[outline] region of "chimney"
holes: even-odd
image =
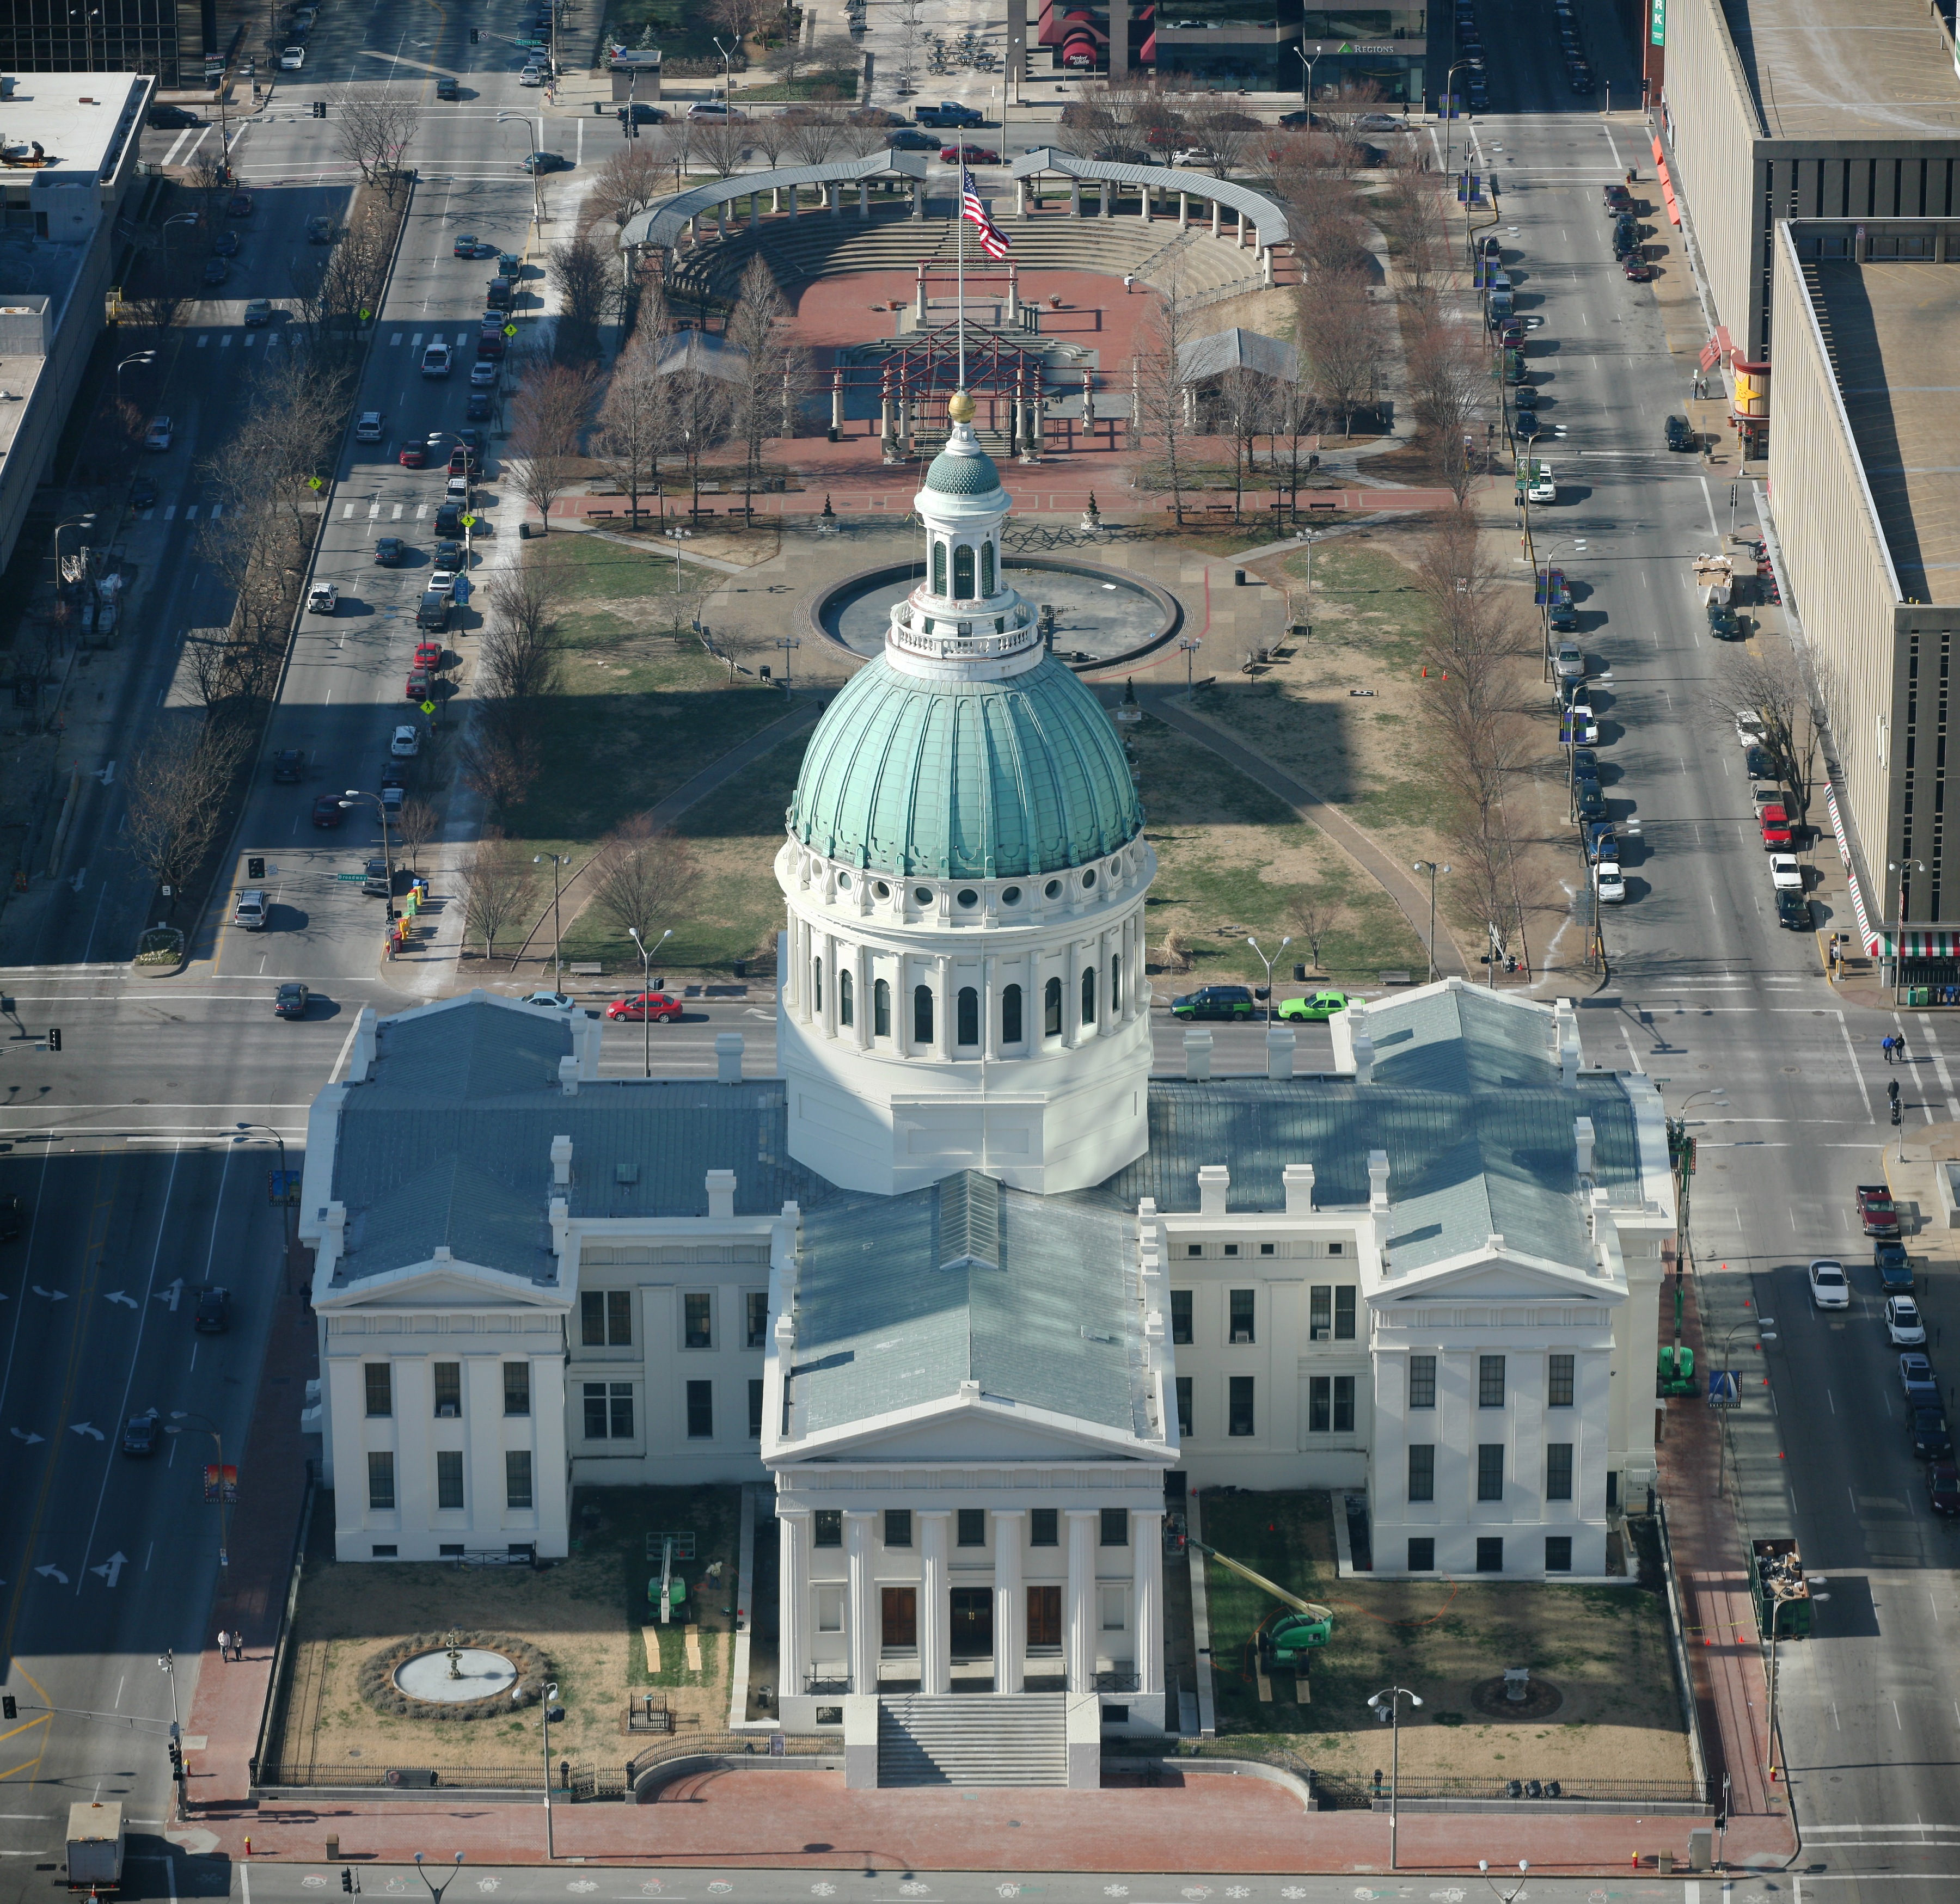
[[[571,1167],[574,1147],[572,1138],[568,1134],[555,1136],[550,1148],[553,1186],[559,1189],[568,1187],[571,1182]]]
[[[1314,1209],[1315,1167],[1310,1163],[1285,1165],[1283,1172],[1285,1213],[1290,1216],[1312,1214]]]
[[[1230,1174],[1228,1166],[1220,1165],[1200,1167],[1198,1175],[1200,1196],[1200,1214],[1208,1216],[1222,1216],[1226,1214]]]
[[[1505,1248],[1504,1238],[1501,1233],[1492,1232],[1487,1236],[1486,1252],[1493,1255],[1501,1254]]]
[[[445,1244],[436,1245],[432,1252],[432,1261],[439,1264],[446,1264],[453,1260],[453,1253],[450,1246]]]
[[[597,1082],[600,1076],[600,1061],[603,1029],[601,1022],[581,1012],[573,1014],[571,1020],[573,1053],[578,1063],[578,1076],[581,1082]]]
[[[785,1310],[778,1313],[774,1327],[774,1334],[779,1358],[786,1360],[793,1351],[795,1340],[795,1330],[791,1314]]]
[[[737,1181],[735,1171],[727,1169],[717,1169],[707,1171],[705,1181],[708,1200],[708,1214],[711,1219],[732,1219],[734,1216],[734,1201]]]
[[[1555,1001],[1554,1023],[1554,1037],[1560,1066],[1562,1088],[1569,1091],[1576,1089],[1580,1054],[1580,1038],[1575,1009],[1570,998],[1561,998]]]
[[[352,1050],[350,1058],[348,1082],[358,1083],[367,1081],[376,1060],[377,1016],[374,1007],[364,1007],[356,1022]]]
[[[1214,1035],[1207,1031],[1187,1030],[1183,1037],[1186,1080],[1202,1081],[1210,1079]]]
[[[745,1041],[742,1032],[719,1032],[715,1038],[718,1082],[723,1083],[737,1083],[742,1080]]]
[[[1293,1076],[1297,1035],[1290,1028],[1274,1025],[1268,1028],[1265,1038],[1267,1073],[1269,1080],[1289,1079]]]
[[[1573,1123],[1577,1151],[1577,1175],[1582,1182],[1590,1179],[1593,1175],[1595,1133],[1593,1123],[1589,1117],[1582,1116],[1574,1118]]]
[[[1375,1051],[1372,1038],[1363,1027],[1356,1032],[1352,1041],[1352,1050],[1354,1063],[1354,1078],[1357,1084],[1366,1085],[1371,1082]]]
[[[1388,1186],[1390,1172],[1389,1158],[1386,1150],[1375,1149],[1368,1153],[1367,1165],[1370,1183],[1370,1206],[1372,1213],[1385,1213],[1388,1207]]]
[[[575,1097],[578,1092],[580,1080],[580,1063],[577,1056],[568,1055],[561,1058],[558,1067],[559,1083],[562,1094],[568,1097]]]

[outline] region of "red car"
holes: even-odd
[[[408,674],[405,689],[405,698],[409,701],[418,704],[431,698],[430,681],[427,674],[418,668]]]
[[[477,342],[476,354],[479,361],[500,361],[506,355],[508,342],[501,329],[492,329],[481,331]]]
[[[663,992],[646,992],[614,1001],[606,1009],[607,1019],[639,1022],[644,1019],[661,1021],[679,1021],[682,1015],[680,1003]]]
[[[1897,1208],[1888,1187],[1883,1184],[1856,1186],[1856,1205],[1866,1235],[1876,1238],[1897,1238],[1901,1232]]]
[[[313,824],[317,828],[330,828],[339,827],[343,822],[344,810],[341,804],[342,796],[323,793],[314,799],[312,808]]]
[[[940,154],[942,163],[962,163],[968,164],[997,164],[1000,163],[1000,155],[997,151],[973,145],[956,145],[943,148]]]
[[[414,658],[414,664],[416,669],[432,673],[440,670],[443,663],[444,649],[441,643],[425,642],[417,646]]]
[[[482,466],[479,460],[465,447],[459,446],[450,451],[447,466],[448,473],[452,475],[463,475],[477,477],[482,475]]]
[[[1623,270],[1625,278],[1630,281],[1642,283],[1651,281],[1655,276],[1654,267],[1637,256],[1631,256],[1623,260]]]
[[[424,447],[418,443],[406,444],[399,452],[398,459],[399,465],[404,468],[420,469],[426,466],[426,453]]]
[[[1786,812],[1780,806],[1771,805],[1763,808],[1758,818],[1762,843],[1766,850],[1787,850],[1791,844],[1792,831]]]

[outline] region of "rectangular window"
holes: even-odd
[[[584,1291],[581,1296],[581,1340],[584,1347],[629,1346],[632,1342],[631,1308],[632,1292],[628,1290]]]
[[[1055,1547],[1058,1546],[1058,1510],[1051,1508],[1036,1508],[1030,1511],[1030,1546],[1036,1547]]]
[[[1192,1290],[1186,1289],[1171,1291],[1171,1321],[1172,1343],[1176,1345],[1191,1345],[1193,1342],[1193,1296]]]
[[[1573,1497],[1573,1445],[1570,1443],[1548,1443],[1547,1448],[1547,1500],[1570,1502]]]
[[[1504,1444],[1479,1444],[1477,1451],[1477,1498],[1479,1502],[1500,1502],[1503,1498]]]
[[[1234,1289],[1230,1292],[1230,1341],[1234,1344],[1250,1344],[1255,1342],[1254,1315],[1255,1292],[1249,1289]]]
[[[1412,1409],[1433,1409],[1436,1406],[1436,1384],[1437,1358],[1433,1355],[1416,1355],[1410,1356],[1408,1367],[1408,1406]]]
[[[1557,1407],[1569,1407],[1574,1405],[1575,1356],[1569,1353],[1554,1353],[1548,1357],[1548,1406]]]
[[[1187,1376],[1176,1377],[1176,1403],[1180,1438],[1185,1440],[1193,1439],[1193,1378]]]
[[[1408,1571],[1413,1572],[1424,1572],[1433,1571],[1435,1567],[1435,1543],[1433,1537],[1411,1537],[1408,1542]]]
[[[984,1509],[963,1508],[957,1510],[956,1543],[961,1548],[984,1548],[986,1544],[986,1514]]]
[[[750,1439],[759,1439],[762,1435],[765,1384],[762,1378],[749,1378],[748,1384],[749,1417],[748,1435]]]
[[[1271,1257],[1276,1254],[1276,1247],[1273,1243],[1265,1242],[1259,1245],[1260,1254],[1263,1257]]]
[[[1433,1444],[1411,1444],[1408,1449],[1408,1498],[1411,1502],[1432,1502],[1434,1499],[1434,1466],[1435,1448]]]
[[[1122,1547],[1129,1545],[1129,1517],[1128,1510],[1122,1508],[1104,1507],[1099,1511],[1099,1545],[1104,1547]]]
[[[908,1549],[913,1545],[912,1511],[900,1509],[885,1510],[883,1518],[883,1545],[888,1548]]]
[[[529,1450],[506,1451],[505,1456],[507,1509],[513,1511],[531,1511],[533,1504],[532,1454]]]
[[[1499,1537],[1479,1537],[1476,1543],[1475,1572],[1501,1573],[1503,1570],[1503,1540]]]
[[[1186,1245],[1187,1257],[1192,1258],[1201,1257],[1204,1253],[1204,1245],[1201,1243],[1190,1243]]]
[[[457,1419],[461,1414],[460,1363],[450,1362],[438,1362],[432,1364],[434,1413],[438,1419]]]
[[[1233,1437],[1252,1437],[1254,1434],[1254,1378],[1234,1376],[1229,1379],[1228,1412],[1228,1435]]]
[[[633,1436],[633,1384],[629,1382],[587,1382],[583,1384],[584,1437],[588,1440],[612,1438],[630,1440]]]
[[[504,1413],[506,1416],[528,1416],[531,1411],[530,1367],[527,1362],[506,1362],[502,1365]]]
[[[1332,1286],[1325,1285],[1312,1285],[1309,1290],[1309,1340],[1316,1341],[1330,1340],[1332,1337]]]
[[[1503,1407],[1505,1404],[1505,1358],[1501,1355],[1479,1356],[1478,1406],[1482,1408]]]
[[[387,1362],[369,1362],[364,1364],[366,1413],[369,1417],[386,1417],[392,1415],[392,1365]]]
[[[1338,1286],[1335,1290],[1335,1339],[1338,1340],[1352,1340],[1356,1339],[1357,1291],[1352,1286]]]
[[[711,1438],[714,1434],[713,1416],[713,1384],[711,1381],[689,1381],[686,1385],[687,1433],[690,1438]]]
[[[1121,1585],[1104,1585],[1099,1590],[1100,1630],[1109,1632],[1121,1632],[1127,1625],[1127,1590]]]
[[[368,1457],[369,1507],[371,1511],[392,1511],[396,1507],[394,1457],[391,1452],[371,1452]]]
[[[1572,1539],[1569,1537],[1546,1537],[1545,1567],[1547,1573],[1572,1572]]]
[[[461,1451],[438,1451],[436,1454],[438,1494],[437,1506],[439,1511],[460,1511],[463,1507],[463,1457]]]
[[[842,1633],[843,1630],[845,1598],[844,1589],[839,1587],[820,1587],[816,1592],[816,1630],[821,1633]]]
[[[1309,1432],[1315,1433],[1325,1433],[1331,1430],[1331,1378],[1322,1376],[1309,1378]]]
[[[819,1508],[813,1512],[813,1545],[817,1548],[841,1547],[843,1543],[842,1510]]]
[[[762,1349],[766,1346],[768,1302],[768,1292],[764,1291],[746,1292],[745,1298],[746,1326],[746,1346],[750,1349]]]
[[[705,1292],[686,1293],[683,1297],[683,1346],[689,1349],[706,1349],[713,1347],[711,1316],[712,1295]]]
[[[1333,1408],[1333,1432],[1352,1434],[1354,1426],[1354,1378],[1351,1376],[1338,1376],[1334,1378]]]

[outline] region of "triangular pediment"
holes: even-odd
[[[406,1266],[363,1279],[317,1298],[316,1307],[334,1311],[441,1308],[482,1311],[537,1307],[563,1308],[565,1299],[555,1286],[539,1286],[521,1281],[504,1271],[452,1260]]]
[[[1170,1457],[1160,1443],[1141,1443],[1130,1435],[1051,1411],[1022,1407],[1001,1398],[985,1395],[947,1399],[865,1419],[793,1443],[796,1460],[835,1459],[847,1453],[853,1457],[898,1462],[937,1461],[969,1463],[1073,1461],[1141,1458],[1168,1461]]]
[[[1379,1305],[1409,1301],[1443,1299],[1488,1302],[1519,1302],[1551,1299],[1594,1301],[1605,1306],[1618,1305],[1623,1295],[1613,1283],[1589,1275],[1573,1267],[1503,1251],[1482,1251],[1437,1264],[1411,1275],[1392,1278],[1372,1299]]]

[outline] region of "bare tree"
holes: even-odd
[[[1341,436],[1349,435],[1355,409],[1376,393],[1382,349],[1380,331],[1367,279],[1360,272],[1349,269],[1321,275],[1303,287],[1297,303],[1298,320],[1296,334],[1303,358],[1301,377],[1311,385],[1330,417],[1338,417]]]
[[[541,518],[538,533],[549,533],[549,509],[574,479],[581,459],[580,439],[590,416],[594,386],[590,371],[555,364],[527,377],[511,405],[512,425],[508,447],[516,488]]]
[[[499,571],[486,592],[488,612],[479,653],[478,685],[479,692],[488,701],[517,703],[536,699],[555,691],[561,648],[556,618],[558,583],[549,561],[541,559],[514,564]]]
[[[739,376],[729,382],[733,432],[744,451],[744,518],[752,522],[754,491],[761,478],[763,446],[770,438],[794,437],[796,414],[809,380],[809,354],[793,339],[788,309],[768,263],[759,256],[751,259],[741,281],[736,305],[727,321],[725,337],[740,353]]]
[[[1234,520],[1242,512],[1246,464],[1256,435],[1264,430],[1267,419],[1267,388],[1272,380],[1259,372],[1236,366],[1218,376],[1208,393],[1208,424],[1214,433],[1228,436],[1233,445],[1234,482]]]
[[[127,815],[122,843],[156,885],[170,888],[172,911],[186,882],[200,869],[215,838],[228,791],[250,740],[247,733],[229,726],[170,724],[151,736],[130,763],[125,782]]]
[[[845,110],[831,106],[804,106],[783,113],[779,122],[784,129],[785,148],[797,164],[817,166],[829,163],[842,151],[851,131]]]
[[[1430,462],[1461,505],[1468,497],[1472,478],[1474,451],[1488,402],[1490,379],[1483,352],[1465,325],[1440,319],[1423,325],[1417,332],[1408,353],[1410,395],[1417,426],[1427,442]]]
[[[1240,169],[1250,144],[1263,132],[1260,122],[1242,112],[1208,107],[1189,115],[1184,122],[1191,141],[1203,152],[1208,164],[1223,178]]]
[[[665,192],[664,179],[671,164],[658,140],[641,138],[625,143],[597,167],[590,189],[581,208],[581,215],[588,224],[620,227],[656,202]]]
[[[419,848],[437,838],[442,824],[441,813],[430,801],[418,795],[406,798],[395,818],[395,833],[402,848],[410,859],[412,870],[419,871]]]
[[[670,380],[661,377],[657,367],[660,331],[657,328],[639,334],[616,361],[599,417],[599,427],[593,446],[616,485],[628,494],[632,513],[637,518],[642,492],[659,490],[659,458],[677,441]]]
[[[1322,92],[1315,101],[1315,115],[1346,151],[1342,164],[1350,170],[1363,163],[1366,142],[1359,121],[1363,114],[1380,110],[1382,95],[1379,84],[1371,80],[1344,84],[1331,93]]]
[[[1805,818],[1816,796],[1826,698],[1808,678],[1796,649],[1784,636],[1760,639],[1752,649],[1726,650],[1717,663],[1710,704],[1713,716],[1724,728],[1731,728],[1739,712],[1752,709],[1761,717],[1764,747],[1775,764],[1777,778],[1791,796],[1796,818]]]
[[[707,0],[702,14],[717,35],[730,39],[740,46],[755,38],[766,20],[776,17],[778,10],[767,0]]]
[[[673,434],[667,454],[678,443],[686,477],[696,494],[705,458],[728,441],[733,413],[733,393],[730,385],[719,377],[694,370],[676,370],[667,375],[665,399],[670,406]]]
[[[365,183],[385,184],[391,192],[402,170],[402,157],[418,130],[422,116],[419,106],[410,97],[385,91],[371,94],[348,90],[332,107],[336,127],[336,150],[340,157],[358,167]]]
[[[1173,272],[1162,285],[1160,298],[1141,329],[1134,375],[1139,440],[1147,459],[1138,472],[1138,485],[1170,494],[1176,522],[1182,527],[1187,438],[1195,433],[1191,417],[1192,394],[1179,359],[1193,337],[1193,327],[1181,280]]]
[[[643,815],[616,828],[600,844],[592,886],[594,904],[619,933],[627,936],[637,931],[643,942],[651,942],[659,924],[673,922],[689,904],[699,883],[698,869],[685,840],[671,830],[658,830]]]
[[[542,750],[536,734],[526,722],[522,703],[488,704],[479,709],[476,720],[459,741],[457,757],[465,783],[500,813],[522,805],[542,769]]]
[[[1306,945],[1314,971],[1322,970],[1321,946],[1345,915],[1346,906],[1339,889],[1328,882],[1316,885],[1303,884],[1291,889],[1287,904],[1287,920],[1296,939]]]
[[[485,961],[494,959],[495,939],[506,929],[524,914],[530,880],[528,866],[519,848],[495,828],[487,829],[473,853],[468,872],[465,905],[466,927],[482,942]]]
[[[754,121],[708,119],[691,123],[692,152],[705,162],[720,179],[727,179],[740,167],[747,149],[756,143]]]
[[[612,299],[614,269],[589,227],[552,247],[547,256],[548,275],[561,300],[554,338],[554,352],[559,363],[576,366],[595,363],[600,354],[599,327]]]
[[[1427,154],[1411,140],[1393,171],[1388,189],[1375,200],[1374,211],[1401,269],[1404,296],[1425,308],[1432,300],[1446,255],[1440,215],[1442,202],[1437,179],[1424,168]]]

